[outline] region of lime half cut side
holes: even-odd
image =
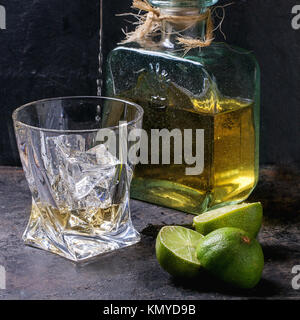
[[[259,232],[262,225],[263,214],[263,210],[262,206],[260,202],[254,203],[246,203],[231,205],[219,208],[214,210],[208,211],[194,218],[193,220],[196,231],[204,235],[206,235],[215,230],[226,227],[232,227],[239,228],[249,233],[252,238],[256,238]]]
[[[196,248],[198,243],[204,236],[193,230],[179,226],[166,226],[161,229],[157,237],[156,244],[156,253],[157,259],[162,268],[173,276],[176,277],[192,278],[200,274],[201,270],[201,265],[196,256]]]

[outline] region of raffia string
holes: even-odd
[[[144,40],[159,30],[161,30],[162,22],[165,21],[179,24],[182,23],[190,24],[191,26],[198,22],[207,20],[206,32],[205,40],[192,38],[187,38],[179,36],[177,38],[178,43],[182,45],[186,49],[184,50],[189,50],[193,48],[210,46],[213,40],[214,40],[213,36],[214,26],[213,24],[211,10],[209,9],[203,14],[183,16],[173,15],[167,15],[161,14],[160,9],[152,6],[145,0],[133,0],[132,8],[147,12],[146,14],[122,14],[118,16],[131,15],[135,16],[138,20],[137,24],[137,28],[132,32],[125,33],[126,37],[121,43],[122,44]]]

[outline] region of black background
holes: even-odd
[[[82,95],[95,95],[98,64],[99,0],[0,0],[0,5],[5,6],[7,13],[7,29],[0,32],[0,165],[20,165],[19,158],[16,147],[11,118],[12,111],[20,105],[38,99],[59,96]],[[254,51],[260,63],[262,75],[261,134],[261,163],[287,166],[291,163],[300,163],[299,141],[300,135],[300,30],[293,30],[291,26],[292,15],[291,10],[298,0],[236,0],[234,5],[227,8],[223,29],[227,37],[227,42]],[[121,28],[126,26],[124,18],[116,17],[115,14],[129,11],[131,0],[104,0],[104,40],[105,54],[114,47],[122,37]],[[228,0],[218,2],[222,4],[229,3]]]

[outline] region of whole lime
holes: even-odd
[[[259,243],[256,239],[252,239],[247,232],[237,228],[227,227],[218,229],[210,233],[200,240],[197,246],[197,257],[202,267],[218,278],[237,287],[244,288],[253,288],[260,281],[264,265],[264,257],[262,249]]]

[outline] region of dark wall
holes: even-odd
[[[0,0],[0,5],[5,6],[7,13],[7,30],[0,30],[0,108],[1,112],[0,123],[0,165],[19,165],[19,159],[15,144],[11,115],[14,108],[33,100],[57,96],[80,95],[95,95],[98,63],[99,0]],[[299,140],[300,136],[300,32],[291,28],[292,7],[297,4],[297,0],[236,0],[235,4],[227,8],[223,28],[228,42],[254,51],[261,65],[262,77],[262,100],[261,163],[281,163],[300,162]],[[105,11],[104,22],[104,38],[105,54],[122,38],[121,28],[127,26],[123,18],[115,17],[116,13],[128,11],[132,0],[104,0]],[[223,4],[231,1],[219,1]]]

